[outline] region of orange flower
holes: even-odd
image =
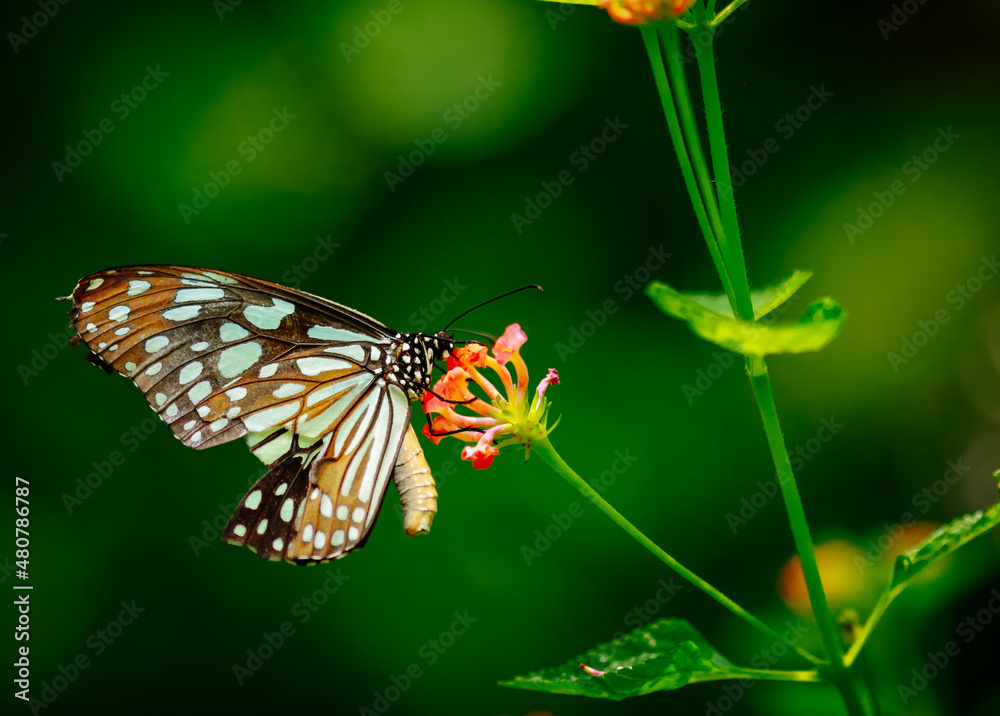
[[[693,5],[695,0],[600,0],[600,7],[606,10],[612,19],[622,24],[637,25],[643,25],[658,21],[667,21],[675,19],[684,13]]]
[[[527,368],[519,352],[527,337],[518,324],[511,324],[494,344],[491,356],[486,346],[475,343],[456,348],[448,359],[448,372],[438,380],[433,389],[423,394],[423,409],[428,415],[437,413],[423,431],[436,445],[447,434],[475,445],[463,449],[461,458],[472,462],[475,469],[486,469],[491,465],[500,448],[519,443],[530,449],[532,441],[545,437],[552,430],[546,425],[547,403],[544,395],[549,385],[559,383],[557,372],[552,368],[536,389],[534,399],[529,403],[525,400],[529,378]],[[502,391],[487,379],[480,368],[489,368],[500,380]],[[483,391],[490,402],[478,397],[469,387],[470,380]],[[513,377],[507,364],[514,366]]]

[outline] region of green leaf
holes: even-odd
[[[779,680],[811,681],[816,679],[815,672],[786,672],[751,669],[735,666],[724,657],[688,622],[682,619],[660,619],[615,640],[598,646],[568,661],[561,666],[544,668],[500,683],[504,686],[554,693],[620,700],[657,691],[677,689],[687,684],[715,680],[749,678]],[[581,668],[581,663],[604,674],[595,676]]]
[[[780,283],[750,292],[755,319],[759,319],[787,301],[813,275],[811,271],[797,270],[786,279]],[[727,296],[723,294],[684,294],[714,312],[733,319],[734,315]]]
[[[557,2],[563,4],[575,4],[597,6],[600,0],[544,0],[542,1]]]
[[[981,510],[958,518],[936,530],[914,548],[896,558],[889,590],[896,593],[916,576],[970,541],[988,532],[1000,524],[1000,502],[987,510]],[[993,475],[998,481],[998,489],[1000,489],[1000,470]]]
[[[847,313],[830,297],[823,298],[811,303],[797,323],[777,323],[770,325],[740,320],[708,308],[704,305],[705,296],[682,294],[666,284],[654,281],[647,285],[646,293],[661,310],[670,315],[685,321],[696,334],[724,348],[749,356],[760,356],[784,353],[800,353],[820,350],[835,338],[847,317]],[[763,291],[759,300],[762,313],[771,310],[785,300],[808,278],[808,274],[798,272],[781,284]]]

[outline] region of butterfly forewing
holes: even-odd
[[[412,347],[403,336],[364,314],[318,297],[261,280],[224,272],[172,266],[136,266],[103,271],[83,279],[72,293],[71,319],[98,362],[130,378],[144,393],[150,405],[188,447],[205,448],[245,436],[252,452],[271,468],[242,501],[223,539],[248,545],[267,558],[301,562],[334,558],[362,544],[377,514],[409,423],[410,401],[429,382],[431,363],[423,346]]]

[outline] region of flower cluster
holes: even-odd
[[[693,5],[695,0],[600,0],[600,7],[606,10],[612,19],[622,24],[637,25],[644,25],[652,22],[673,20],[683,14]]]
[[[475,469],[488,468],[501,447],[520,443],[530,450],[533,441],[544,439],[553,428],[546,425],[547,401],[544,395],[549,385],[559,383],[558,373],[552,368],[539,384],[530,402],[526,401],[528,382],[527,368],[518,351],[528,339],[518,324],[511,324],[494,345],[491,353],[483,344],[473,343],[454,349],[447,363],[447,373],[439,379],[431,391],[426,391],[423,397],[423,411],[428,414],[437,413],[423,431],[435,444],[448,435],[476,445],[463,448],[461,458],[472,462]],[[498,376],[503,388],[503,393],[485,377],[481,368],[488,368]],[[489,403],[475,395],[470,389],[470,380],[486,394]],[[459,412],[459,408],[471,411],[473,415]],[[513,377],[507,364],[514,366]]]

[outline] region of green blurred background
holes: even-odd
[[[690,290],[720,288],[682,185],[637,30],[612,25],[599,9],[510,0],[290,3],[55,4],[15,1],[3,9],[4,73],[2,252],[7,300],[4,359],[6,472],[31,479],[32,688],[64,687],[45,713],[357,712],[373,708],[414,664],[421,673],[389,708],[393,714],[662,713],[839,714],[823,687],[758,684],[725,708],[723,685],[707,684],[615,704],[500,688],[497,680],[560,661],[656,616],[687,617],[730,657],[746,663],[768,645],[690,586],[657,602],[664,568],[589,505],[539,557],[528,560],[523,550],[581,499],[540,463],[512,450],[482,473],[457,460],[457,443],[425,448],[439,481],[440,512],[430,536],[409,540],[400,529],[393,490],[367,548],[333,565],[301,570],[216,542],[208,523],[223,521],[261,467],[241,443],[199,453],[182,447],[145,409],[136,389],[85,364],[83,348],[65,348],[65,305],[52,301],[98,268],[135,263],[189,264],[240,272],[303,288],[365,311],[401,330],[438,330],[462,309],[527,282],[546,287],[484,308],[461,325],[497,333],[516,320],[530,335],[524,354],[536,380],[556,366],[564,382],[549,393],[562,422],[552,438],[568,463],[594,482],[626,451],[636,461],[607,487],[604,497],[674,555],[775,624],[791,618],[774,585],[793,548],[780,500],[770,499],[734,534],[728,519],[774,472],[742,368],[713,369],[715,350],[626,287],[653,250],[671,254],[652,276]],[[997,5],[981,1],[955,6],[929,1],[885,34],[893,6],[749,2],[717,40],[720,84],[733,163],[777,145],[737,193],[751,283],[762,286],[800,267],[817,272],[785,319],[819,296],[833,295],[852,313],[843,334],[823,353],[771,360],[776,395],[789,446],[807,446],[826,417],[844,426],[801,467],[798,482],[817,538],[875,539],[906,513],[939,522],[996,501],[991,472],[1000,465],[1000,281],[986,281],[960,305],[954,296],[998,249]],[[1000,706],[995,670],[1000,624],[991,624],[905,709],[895,689],[989,599],[999,565],[996,540],[989,537],[899,607],[917,621],[885,626],[871,646],[886,714],[996,714]],[[943,308],[948,319],[924,347],[895,371],[887,356]],[[843,227],[898,180],[906,189],[863,234],[848,238]],[[564,170],[574,179],[529,225],[511,219]],[[970,468],[922,514],[912,501],[959,459]],[[288,622],[294,632],[241,683],[233,672]],[[918,178],[907,163],[949,128],[959,135]],[[239,170],[196,215],[179,209],[229,166]],[[64,497],[117,452],[122,459],[79,504]],[[797,128],[779,122],[808,100],[815,87],[833,94]],[[620,135],[586,163],[575,153],[600,135],[607,122],[620,122]],[[132,600],[145,611],[106,644],[99,635]],[[442,639],[457,611],[476,619],[462,635]],[[420,163],[403,182],[386,181],[413,152]],[[247,146],[278,113],[287,125]],[[97,145],[76,163],[66,148],[87,141]],[[699,396],[699,370],[717,376]],[[16,582],[6,561],[0,582]],[[326,603],[307,610],[317,589]]]

